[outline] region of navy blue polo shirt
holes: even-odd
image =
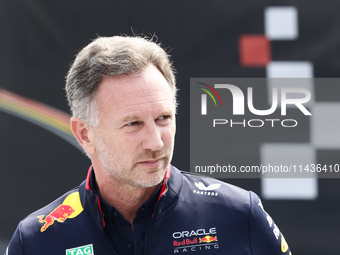
[[[116,250],[118,254],[132,255],[137,254],[144,254],[143,249],[144,245],[143,242],[146,230],[149,223],[152,217],[154,210],[156,204],[158,200],[161,188],[161,184],[153,194],[137,211],[133,224],[134,229],[132,229],[132,224],[124,218],[124,217],[117,209],[112,206],[101,200],[100,199],[101,208],[103,213],[105,224],[105,231],[112,243]],[[96,196],[100,196],[99,195],[96,189],[95,180],[95,174],[93,170],[90,179],[90,187]]]

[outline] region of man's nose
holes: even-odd
[[[157,127],[156,123],[152,123],[154,124],[146,125],[144,128],[143,133],[142,148],[145,149],[149,149],[153,151],[157,151],[163,148],[164,143],[163,142],[161,134],[161,131],[159,127]]]

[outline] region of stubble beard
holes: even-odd
[[[126,184],[131,186],[135,188],[146,188],[153,187],[159,184],[163,181],[165,174],[172,157],[173,147],[170,152],[164,150],[156,151],[146,150],[141,154],[134,157],[131,162],[126,162],[120,157],[111,152],[103,139],[100,134],[97,133],[95,134],[97,142],[96,154],[100,162],[107,171],[109,177],[121,184]],[[163,157],[161,166],[156,168],[144,169],[138,169],[138,162],[145,160],[155,159]]]

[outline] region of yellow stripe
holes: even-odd
[[[62,131],[68,134],[72,135],[69,125],[62,121],[56,119],[47,115],[48,114],[41,113],[35,110],[30,109],[26,107],[22,107],[21,105],[15,104],[6,100],[0,99],[0,107],[2,107],[8,110],[15,112],[32,119],[50,126]]]
[[[29,112],[37,115],[47,119],[54,123],[58,123],[58,125],[65,126],[63,127],[69,128],[69,124],[65,122],[54,117],[49,116],[48,114],[41,112],[40,112],[37,110],[32,109],[28,107],[23,106],[19,104],[3,99],[0,98],[0,104],[2,100],[4,102],[4,106],[8,105],[12,109],[21,109],[21,111],[25,112]]]

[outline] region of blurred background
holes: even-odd
[[[6,0],[2,0],[0,4],[0,128],[1,184],[3,191],[0,200],[0,255],[4,251],[19,221],[33,211],[49,203],[70,189],[78,185],[85,179],[90,162],[82,153],[72,137],[67,127],[69,111],[64,94],[64,78],[77,52],[97,36],[128,35],[143,33],[151,36],[155,34],[160,42],[170,51],[176,68],[180,104],[177,119],[177,134],[173,165],[183,170],[189,170],[190,146],[189,90],[190,78],[209,77],[263,78],[270,77],[312,78],[317,77],[333,78],[339,77],[340,65],[340,2],[336,0],[299,0],[257,0],[203,1],[199,0],[173,1],[126,1],[98,0],[94,1]],[[284,234],[293,254],[339,254],[338,244],[340,221],[340,179],[325,179],[315,179],[312,184],[298,183],[300,190],[308,190],[303,195],[293,192],[279,194],[268,188],[261,179],[235,179],[223,180],[257,193],[262,199],[263,205]],[[316,135],[319,142],[313,151],[313,162],[327,164],[340,164],[340,146],[338,129],[340,121],[340,87],[336,83],[326,88],[311,85],[310,90],[314,92],[313,103],[321,107],[318,116],[331,116],[330,119],[314,120],[327,122],[330,130],[322,130],[334,139],[324,140],[321,135]],[[251,151],[247,153],[240,150],[242,163],[250,165],[260,163],[263,151],[269,155],[273,148],[259,144],[258,138],[247,142]],[[311,144],[312,140],[313,120],[298,132],[293,132],[289,142]],[[288,184],[286,190],[292,189]]]

